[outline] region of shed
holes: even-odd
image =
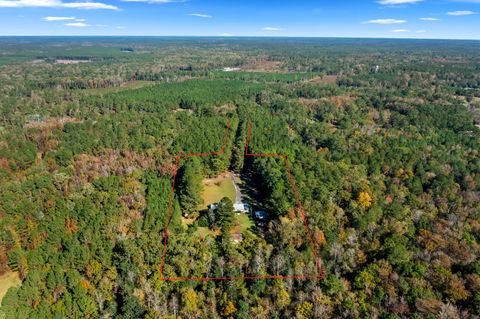
[[[256,219],[260,220],[264,220],[268,219],[268,213],[264,211],[255,211],[254,215]]]

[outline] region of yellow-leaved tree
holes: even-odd
[[[359,193],[357,200],[358,205],[364,208],[368,208],[370,207],[372,203],[372,199],[370,194],[368,192],[364,191],[363,191]]]

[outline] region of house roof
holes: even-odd
[[[251,206],[249,204],[243,203],[234,203],[233,205],[234,211],[246,212],[250,210]],[[208,205],[208,208],[213,211],[217,209],[218,207],[218,203],[216,203]]]
[[[235,211],[248,211],[250,209],[250,205],[249,204],[241,203],[235,203],[233,206]]]

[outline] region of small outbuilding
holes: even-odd
[[[264,221],[268,219],[268,213],[264,211],[255,211],[254,215],[255,219],[262,221]]]

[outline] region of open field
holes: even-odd
[[[202,196],[204,202],[201,208],[206,209],[210,204],[218,202],[224,197],[228,197],[235,203],[236,195],[235,188],[231,177],[226,174],[223,174],[215,178],[210,179],[206,179],[203,181],[204,189]]]
[[[123,90],[127,90],[138,89],[145,87],[154,85],[157,82],[153,81],[144,81],[140,80],[138,81],[129,81],[122,85],[117,87],[97,88],[83,90],[84,93],[88,95],[106,94],[109,93],[117,93]]]
[[[8,272],[0,277],[0,308],[1,306],[1,301],[11,287],[17,287],[21,285],[21,281],[19,277],[17,272]]]
[[[245,214],[241,213],[243,214],[236,214],[235,217],[235,223],[233,228],[232,229],[232,233],[243,233],[247,230],[251,228],[254,224],[252,220],[248,215],[249,214]]]
[[[235,220],[233,228],[231,230],[232,235],[235,234],[242,234],[246,231],[250,229],[254,226],[254,222],[252,220],[248,215],[249,214],[235,214]],[[204,238],[208,235],[211,235],[216,236],[220,235],[220,231],[216,231],[216,232],[212,230],[207,227],[198,227],[194,234],[200,237],[200,238]]]
[[[336,84],[336,83],[338,76],[334,75],[324,75],[326,76],[322,76],[316,77],[308,81],[308,82],[312,83],[321,84]]]
[[[198,228],[194,234],[198,236],[203,239],[208,235],[218,236],[218,233],[216,233],[207,227],[198,227]]]

